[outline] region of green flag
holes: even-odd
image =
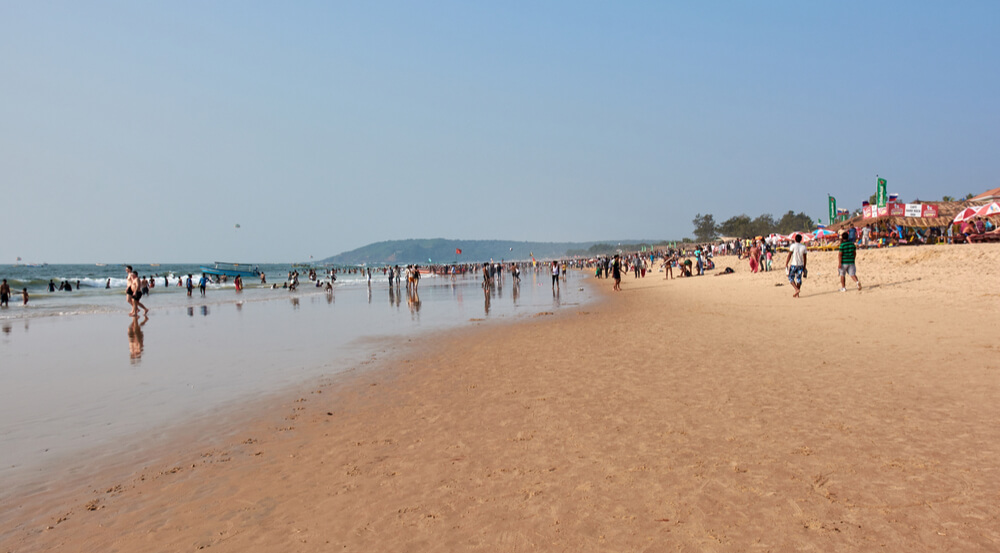
[[[886,207],[887,203],[887,185],[886,180],[881,178],[877,178],[877,191],[876,193],[877,207],[881,208]]]
[[[836,199],[833,197],[828,195],[829,213],[829,220],[832,224],[836,216]]]

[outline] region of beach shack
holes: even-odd
[[[828,227],[836,231],[856,227],[860,228],[871,225],[873,245],[940,243],[947,242],[950,236],[957,234],[956,230],[951,229],[955,216],[964,209],[982,202],[964,201],[917,202],[907,203],[889,202],[886,206],[864,205],[861,214]]]

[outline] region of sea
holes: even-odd
[[[363,267],[338,267],[336,281],[330,292],[307,279],[307,267],[277,264],[261,264],[267,283],[248,278],[241,293],[230,283],[210,284],[203,298],[196,287],[191,297],[177,279],[201,278],[199,264],[133,265],[138,273],[157,282],[143,302],[150,310],[149,317],[131,317],[125,295],[125,268],[121,265],[0,266],[0,278],[6,278],[13,292],[9,307],[0,308],[0,478],[1,496],[46,479],[51,471],[70,466],[86,452],[98,450],[109,456],[187,421],[217,417],[230,407],[336,375],[370,370],[377,358],[389,356],[433,334],[470,325],[502,324],[587,304],[596,298],[585,273],[570,271],[555,289],[545,266],[523,271],[519,286],[507,275],[492,289],[484,290],[478,274],[454,277],[423,274],[416,294],[389,285],[381,269],[374,271],[370,282]],[[297,291],[281,287],[293,269],[301,274]],[[22,307],[20,289],[28,288],[29,304]],[[62,282],[69,282],[72,291],[58,291]],[[317,268],[318,277],[325,278],[325,268]],[[50,280],[58,289],[49,293]]]
[[[22,302],[21,291],[26,288],[29,294],[28,309],[0,311],[0,320],[123,312],[131,309],[125,298],[126,276],[125,264],[87,264],[0,265],[0,278],[6,278],[12,290],[11,304],[20,306]],[[139,275],[151,279],[157,306],[185,305],[186,288],[177,285],[191,275],[196,287],[202,273],[200,264],[145,264],[132,266]],[[330,267],[316,267],[300,264],[263,264],[254,266],[263,272],[268,284],[276,283],[280,286],[292,271],[300,272],[300,284],[307,284],[305,275],[312,267],[321,278]],[[331,267],[338,270],[336,287],[349,287],[367,283],[365,267]],[[256,299],[257,295],[252,291],[270,287],[260,285],[259,280],[246,278],[248,298]],[[225,283],[210,283],[208,290],[234,290],[232,279]],[[72,291],[64,291],[59,288],[64,283],[69,283]],[[56,287],[56,292],[49,292],[50,283]]]

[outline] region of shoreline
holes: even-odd
[[[1000,246],[982,246],[959,250],[922,249],[859,253],[859,276],[867,288],[861,293],[836,293],[830,254],[809,253],[810,275],[800,300],[792,300],[782,271],[753,276],[732,257],[717,258],[717,267],[735,266],[735,275],[662,281],[662,272],[623,281],[624,292],[613,294],[608,281],[586,280],[602,290],[593,304],[546,315],[440,333],[398,355],[379,359],[376,371],[355,373],[324,394],[277,397],[220,446],[189,453],[131,479],[37,511],[45,522],[3,531],[4,550],[21,551],[66,547],[144,551],[207,548],[237,551],[252,548],[311,550],[319,547],[378,550],[532,549],[595,550],[694,549],[864,550],[893,549],[988,551],[1000,540],[994,486],[1000,443],[993,402],[1000,388],[996,338],[986,324],[970,330],[952,320],[988,319],[1000,304],[993,280],[967,269],[953,276],[955,264],[1000,262]],[[296,417],[295,432],[266,431],[278,417]]]

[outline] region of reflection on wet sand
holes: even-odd
[[[144,347],[144,334],[142,328],[148,321],[149,317],[145,316],[140,324],[138,316],[133,316],[127,332],[129,341],[130,360],[132,364],[137,364],[140,362]]]
[[[421,303],[420,299],[415,287],[411,289],[412,288],[407,287],[407,297],[408,305],[412,314],[419,314]]]

